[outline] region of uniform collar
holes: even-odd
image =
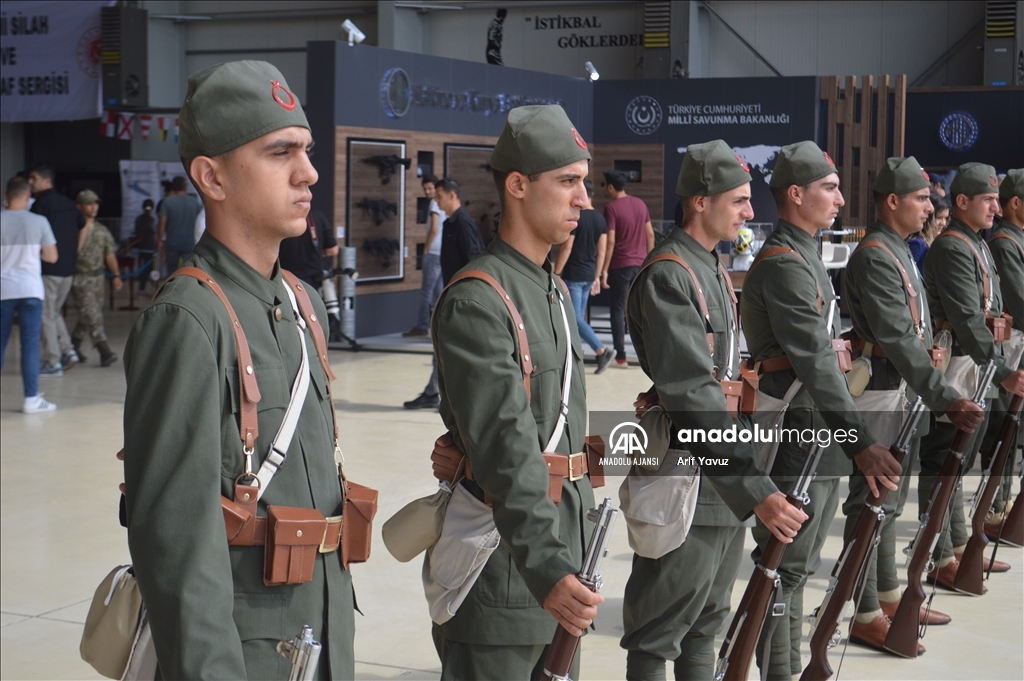
[[[865,236],[865,239],[868,235],[877,236],[882,236],[893,242],[906,243],[892,227],[881,221],[876,221]]]
[[[780,218],[775,231],[792,241],[796,245],[812,251],[817,255],[817,243],[814,237],[802,229],[791,223]]]
[[[961,221],[955,218],[952,218],[947,229],[955,230],[970,238],[975,243],[983,243],[983,241],[978,233],[977,233],[967,225]]]
[[[269,279],[259,273],[206,231],[194,247],[193,252],[210,264],[213,268],[233,281],[236,285],[250,293],[268,305],[273,305],[278,302],[282,285],[279,263],[275,263],[271,279]]]
[[[713,270],[717,271],[719,261],[716,252],[706,250],[702,244],[681,228],[677,227],[672,229],[667,238],[672,241],[678,243],[684,248],[695,255],[702,262]]]
[[[495,235],[487,248],[488,252],[521,273],[541,288],[545,293],[551,289],[551,265],[550,260],[545,260],[543,267],[537,265],[511,246],[503,241],[499,235]]]
[[[994,226],[993,233],[998,230],[999,231],[1007,231],[1011,233],[1020,234],[1024,233],[1024,228],[1018,226],[1004,218],[1000,218],[999,222]]]

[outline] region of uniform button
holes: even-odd
[[[274,317],[276,321],[281,321],[283,316],[281,309],[280,310],[280,307],[274,309]]]
[[[251,365],[247,366],[246,365],[245,371],[246,369],[246,373],[250,375],[253,374],[253,369]]]
[[[523,356],[525,361],[530,361],[530,357],[528,354]]]

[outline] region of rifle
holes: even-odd
[[[715,681],[745,681],[770,604],[772,618],[785,616],[785,605],[781,598],[781,582],[777,569],[781,561],[786,545],[773,535],[769,539],[758,563],[755,567],[721,648],[715,671]],[[792,506],[798,509],[811,502],[806,492],[815,475],[817,466],[825,448],[815,439],[810,448],[801,473],[787,499]],[[768,661],[767,656],[761,661],[766,669]],[[770,640],[766,645],[770,650]]]
[[[400,245],[398,241],[393,239],[382,238],[375,240],[366,240],[362,247],[372,255],[380,259],[382,268],[386,269],[390,266],[392,257],[398,252]]]
[[[290,661],[292,665],[288,681],[312,681],[315,677],[315,673],[322,646],[319,642],[314,641],[311,626],[305,625],[297,637],[284,641],[280,641],[277,645],[277,652]]]
[[[877,497],[869,495],[857,518],[853,531],[832,573],[825,597],[816,614],[810,637],[811,659],[800,677],[800,681],[824,681],[832,676],[833,671],[828,661],[827,650],[841,641],[842,635],[839,627],[848,607],[854,600],[856,587],[867,568],[866,564],[872,550],[878,544],[881,528],[886,518],[882,505],[889,491],[881,486]],[[898,438],[890,447],[890,453],[901,465],[909,450],[911,439],[925,410],[923,401],[919,396],[912,406],[901,427]]]
[[[961,480],[965,446],[971,435],[959,429],[941,468],[926,510],[921,520],[918,533],[912,544],[913,549],[908,568],[908,585],[902,596],[883,645],[886,650],[906,658],[916,658],[919,635],[920,608],[926,597],[921,581],[923,572],[931,570],[934,565],[932,554],[941,534],[946,513],[955,489]],[[994,361],[989,361],[982,370],[973,401],[983,409],[985,405],[984,396],[990,387],[995,371]]]
[[[1022,464],[1020,479],[1021,489],[1014,501],[1011,510],[1004,516],[1000,533],[1000,542],[1019,547],[1024,545],[1024,464]]]
[[[1014,394],[993,446],[994,455],[990,461],[989,470],[985,471],[974,499],[972,521],[972,534],[960,559],[960,564],[953,582],[953,588],[957,591],[978,596],[983,595],[984,589],[983,566],[984,550],[989,541],[984,530],[985,519],[993,501],[997,489],[1002,479],[1002,473],[1009,453],[1015,445],[1021,407],[1024,398]]]
[[[390,177],[398,172],[398,166],[403,166],[407,171],[410,167],[412,162],[412,158],[402,158],[393,154],[391,155],[379,155],[367,157],[360,159],[365,163],[375,165],[378,167],[381,184],[388,184],[390,181]]]
[[[587,518],[596,524],[584,560],[582,569],[576,576],[582,584],[594,592],[599,592],[603,585],[599,571],[602,560],[607,555],[612,526],[619,511],[611,506],[611,498],[605,497],[601,504],[587,513]],[[549,652],[544,664],[544,679],[552,681],[572,681],[569,672],[579,646],[580,636],[574,636],[559,624],[549,648]]]
[[[381,199],[379,200],[372,200],[367,197],[361,202],[354,204],[355,207],[365,209],[370,216],[374,219],[376,225],[380,226],[384,221],[393,215],[397,215],[398,207],[397,203]]]

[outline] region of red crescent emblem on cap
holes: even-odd
[[[834,167],[836,165],[835,164],[827,152],[823,151],[823,155],[826,160],[829,164],[829,165]]]
[[[750,167],[740,156],[736,155],[735,157],[737,161],[738,161],[740,165],[746,172],[750,172]]]
[[[587,150],[587,144],[579,134],[575,128],[571,128],[572,134],[577,145],[583,150]]]
[[[999,185],[998,179],[993,175],[990,174],[989,178],[989,182],[990,186],[994,187],[998,187]]]
[[[931,179],[928,173],[922,168],[922,174],[925,180],[930,183]]]
[[[275,101],[283,108],[289,111],[295,109],[296,101],[293,94],[288,89],[281,85],[279,81],[273,79],[272,84],[272,95]],[[287,94],[289,100],[287,104],[280,96],[279,91]]]

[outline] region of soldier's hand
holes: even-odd
[[[902,471],[900,463],[896,461],[887,448],[877,442],[854,456],[854,460],[865,477],[872,494],[877,497],[879,493],[879,484],[891,491],[898,490],[899,476]]]
[[[435,441],[435,445],[431,457],[433,475],[440,481],[453,483],[459,471],[460,465],[465,457],[455,444],[451,432],[447,432]]]
[[[1013,372],[999,384],[1006,390],[1015,395],[1024,396],[1024,370],[1019,370]]]
[[[636,400],[633,404],[635,411],[636,417],[639,418],[651,408],[660,404],[660,398],[656,389],[653,385],[647,392],[638,394]]]
[[[777,491],[768,496],[753,509],[754,513],[776,538],[785,544],[791,543],[799,531],[802,524],[808,517],[806,513],[790,504],[783,493]]]
[[[972,433],[984,422],[985,411],[971,400],[965,397],[958,397],[946,412],[946,415],[955,426],[961,430],[968,433]]]
[[[583,585],[575,575],[569,574],[557,582],[544,600],[542,607],[554,617],[562,627],[566,629],[572,636],[581,636],[583,629],[589,627],[597,613],[597,605],[604,602],[604,598],[600,593],[594,592]]]

